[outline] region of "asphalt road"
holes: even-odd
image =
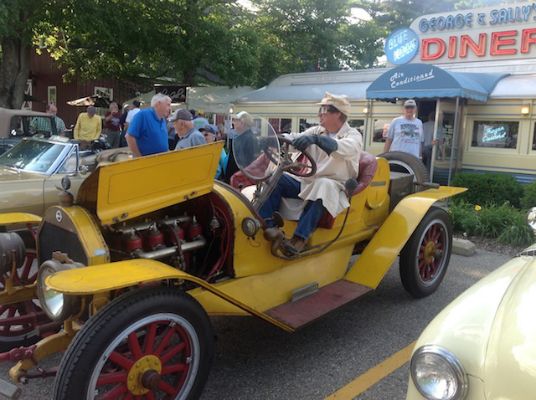
[[[426,299],[414,300],[402,289],[396,264],[375,292],[330,314],[294,334],[288,334],[254,318],[218,318],[213,321],[218,338],[217,351],[209,379],[202,400],[273,399],[323,399],[349,384],[368,370],[416,340],[425,326],[439,311],[464,290],[508,260],[509,256],[479,250],[477,255],[470,257],[452,256],[448,272],[442,284],[436,293]],[[363,393],[351,393],[336,399],[396,400],[405,398],[408,375],[407,363]],[[31,382],[24,386],[22,400],[50,400],[53,378]],[[7,379],[8,365],[0,365],[0,378]]]

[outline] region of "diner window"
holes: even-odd
[[[533,137],[532,150],[536,150],[536,121],[534,124],[533,133]]]
[[[373,138],[373,142],[379,143],[383,143],[386,140],[391,120],[377,119],[375,119],[374,122]]]
[[[302,132],[311,127],[319,124],[319,118],[317,117],[308,117],[306,118],[300,118],[299,121],[299,132]]]
[[[365,121],[362,119],[350,119],[349,121],[348,119],[348,124],[353,128],[355,128],[359,130],[363,135],[365,131]]]
[[[291,131],[292,125],[292,120],[287,118],[269,118],[269,122],[272,126],[277,134],[288,133],[292,132]]]
[[[473,129],[472,144],[473,147],[488,148],[498,148],[515,149],[517,146],[517,142],[519,126],[519,122],[513,121],[474,121]]]

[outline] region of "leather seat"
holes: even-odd
[[[375,156],[369,153],[363,151],[360,157],[359,166],[359,171],[357,179],[358,184],[355,190],[353,191],[352,196],[354,196],[358,194],[368,187],[372,180],[376,171],[378,165],[377,160]],[[329,212],[325,211],[318,225],[319,228],[332,229],[335,219]]]

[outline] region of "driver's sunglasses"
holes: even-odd
[[[335,107],[331,105],[324,105],[326,106],[321,106],[318,112],[318,115],[321,115],[329,113],[335,113],[340,111]]]

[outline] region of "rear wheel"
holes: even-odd
[[[203,309],[193,298],[172,288],[148,288],[129,292],[113,301],[88,321],[77,335],[62,360],[54,386],[54,400],[86,399],[111,400],[122,399],[195,399],[199,397],[206,381],[214,352],[214,338],[209,320]]]
[[[420,183],[429,182],[430,180],[428,171],[420,159],[411,154],[399,151],[393,151],[380,154],[378,157],[384,158],[388,161],[391,171],[411,174],[414,175],[414,181]]]
[[[404,247],[400,255],[400,275],[403,286],[414,298],[421,298],[430,295],[438,288],[446,273],[451,254],[452,242],[452,227],[449,215],[445,210],[433,206],[425,216]]]

